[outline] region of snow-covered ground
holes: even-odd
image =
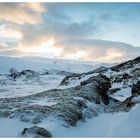
[[[40,92],[41,92],[52,89],[57,88],[60,83],[65,76],[63,75],[49,74],[51,75],[40,75],[39,77],[31,79],[25,79],[21,77],[22,78],[17,78],[17,80],[10,79],[9,76],[7,79],[7,76],[0,76],[0,98],[5,98],[16,97],[25,96],[33,94]]]
[[[67,60],[55,60],[47,58],[29,57],[18,58],[12,57],[4,57],[0,56],[0,98],[4,98],[24,96],[41,92],[52,89],[57,88],[65,76],[66,75],[57,74],[57,72],[62,71],[80,73],[89,71],[94,69],[100,66],[102,64],[94,63],[90,63]],[[26,70],[27,69],[42,73],[45,71],[49,71],[50,74],[44,75],[39,75],[39,77],[30,80],[23,77],[19,78],[18,77],[15,81],[11,79],[5,75],[3,74],[9,74],[9,69],[14,68],[18,71]],[[73,80],[70,86],[66,87],[58,87],[61,88],[66,88],[78,85],[82,80],[87,79],[92,76],[94,75],[92,74],[87,76],[82,78],[82,79],[77,81]],[[109,64],[105,64],[103,65],[107,65]]]
[[[89,71],[102,65],[108,66],[107,65],[109,64],[101,64],[93,62],[84,62],[68,60],[50,59],[49,58],[31,57],[23,57],[19,58],[11,57],[4,57],[0,56],[0,74],[4,74],[9,73],[9,71],[11,67],[15,67],[18,71],[23,71],[21,70],[29,69],[37,71],[48,70],[63,70],[76,73],[80,73]]]
[[[9,98],[25,96],[34,94],[53,89],[65,89],[73,87],[80,85],[81,82],[86,80],[93,76],[96,76],[100,73],[94,73],[86,75],[81,75],[80,79],[77,77],[73,78],[73,77],[69,79],[69,84],[67,85],[60,86],[61,82],[67,74],[62,74],[64,71],[67,72],[79,73],[91,71],[97,68],[102,65],[102,64],[73,61],[63,60],[57,60],[41,58],[18,58],[0,57],[0,98]],[[41,127],[45,128],[55,137],[140,137],[140,127],[139,123],[140,111],[140,98],[136,96],[133,100],[138,103],[128,112],[101,113],[97,116],[95,116],[90,119],[86,119],[85,122],[79,121],[75,127],[70,126],[66,125],[63,121],[55,118],[47,118],[37,125]],[[6,118],[0,117],[0,137],[21,137],[21,133],[24,128],[34,125],[30,122],[23,122],[18,118]],[[42,73],[45,71],[49,71],[49,74],[40,74],[39,76],[28,79],[22,76],[17,78],[16,80],[8,77],[9,71],[11,67],[15,67],[17,71],[21,71],[26,69],[33,70],[37,72]],[[122,102],[132,95],[131,91],[131,87],[127,86],[128,87],[123,87],[123,83],[113,83],[111,88],[122,88],[113,94],[109,95],[113,98],[118,100]],[[57,101],[53,100],[50,98],[38,98],[34,99],[27,100],[29,105],[52,106],[57,104]],[[109,77],[119,74],[122,74],[122,72],[114,72],[110,70],[103,74]],[[94,104],[91,104],[91,107],[94,107]],[[130,69],[126,72],[130,73]],[[80,98],[82,97],[74,97],[76,98]],[[105,64],[104,64],[106,66],[110,65]]]
[[[87,122],[78,122],[77,126],[75,127],[68,127],[68,128],[61,125],[62,122],[57,120],[48,119],[44,122],[39,124],[38,126],[44,127],[52,133],[53,137],[84,137],[111,137],[140,137],[140,128],[139,121],[140,113],[139,108],[140,110],[140,105],[138,104],[129,112],[109,113],[103,113],[98,116],[88,120]],[[0,137],[21,137],[21,132],[23,129],[24,128],[32,126],[30,125],[32,124],[25,122],[27,123],[22,122],[17,119],[14,119],[0,118],[0,125],[1,123],[0,130]]]
[[[58,87],[65,75],[57,74],[57,72],[62,71],[79,73],[86,72],[98,67],[101,64],[93,63],[88,63],[75,61],[67,60],[55,60],[47,58],[29,57],[18,58],[12,57],[4,57],[0,56],[0,98],[4,98],[24,96],[40,92],[56,88]],[[24,78],[17,78],[17,80],[9,80],[10,78],[3,74],[9,74],[9,70],[12,68],[14,68],[18,71],[27,70],[25,69],[33,70],[37,72],[43,73],[45,71],[49,71],[50,74],[46,75],[41,75],[37,78],[31,79],[33,80],[28,80]]]

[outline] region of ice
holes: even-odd
[[[125,101],[126,99],[132,95],[131,92],[131,88],[129,87],[127,88],[123,88],[120,90],[116,92],[112,95],[109,95],[112,97],[120,101]]]

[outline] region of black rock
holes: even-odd
[[[140,95],[140,81],[139,81],[135,84],[133,84],[132,89],[132,95],[137,96],[135,95]]]
[[[129,68],[132,68],[134,64],[135,65],[140,63],[140,57],[138,57],[132,60],[127,61],[123,63],[119,64],[115,66],[112,66],[111,69],[113,71],[119,72],[121,70],[125,70]]]
[[[120,88],[110,88],[109,91],[110,94],[113,94],[118,91],[122,89]]]
[[[32,137],[38,137],[51,138],[52,137],[51,133],[44,128],[36,126],[35,126],[28,128],[24,128],[24,130],[22,132],[22,136],[27,136],[28,138],[28,135],[35,135]]]

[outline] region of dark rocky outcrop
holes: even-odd
[[[125,70],[129,68],[132,68],[134,64],[135,65],[140,63],[140,57],[138,57],[132,60],[130,60],[125,62],[111,67],[111,70],[114,71],[119,72],[121,70]]]
[[[60,84],[60,86],[67,85],[69,84],[69,80],[71,80],[76,79],[74,80],[78,79],[78,80],[82,78],[82,76],[85,76],[91,74],[98,73],[102,75],[102,73],[106,72],[109,68],[107,68],[103,66],[101,67],[100,67],[92,71],[91,71],[84,73],[76,74],[78,73],[73,73],[68,75],[64,78]]]
[[[103,75],[99,75],[90,78],[82,84],[78,86],[72,88],[66,89],[55,89],[27,96],[23,97],[11,98],[0,99],[0,113],[1,115],[6,113],[8,118],[9,117],[19,117],[21,121],[30,122],[34,124],[41,123],[42,119],[46,118],[50,115],[56,116],[58,118],[65,121],[68,125],[75,126],[79,120],[83,120],[83,110],[87,108],[86,102],[88,101],[101,105],[100,103],[102,102],[107,105],[108,105],[109,101],[108,95],[107,94],[108,90],[111,86],[110,81],[110,79]],[[43,100],[46,99],[50,99],[55,102],[57,102],[56,104],[51,106],[43,105],[34,104],[34,105],[30,104],[30,102],[39,100]],[[11,107],[15,109],[11,111],[11,108],[8,108]],[[96,114],[96,111],[92,111],[95,112],[92,114]]]
[[[140,81],[139,81],[135,84],[133,84],[132,89],[132,95],[136,96],[139,95],[140,95]]]
[[[66,85],[68,85],[69,82],[67,81],[71,78],[74,79],[74,78],[82,76],[80,75],[82,74],[77,74],[73,73],[73,74],[68,75],[64,78],[60,84],[61,86]]]
[[[8,77],[12,77],[14,79],[18,78],[22,76],[25,76],[27,78],[32,78],[38,76],[38,73],[32,70],[24,70],[20,72],[16,72],[18,71],[14,69],[11,69],[10,71],[10,75],[9,73]]]
[[[103,75],[99,74],[101,75],[90,77],[88,80],[81,82],[81,85],[85,85],[92,82],[96,82],[96,90],[99,95],[99,97],[100,95],[102,100],[107,106],[109,103],[109,99],[107,93],[109,88],[111,88],[111,83],[109,78],[104,75]]]
[[[29,137],[37,137],[40,138],[38,137],[42,138],[40,137],[45,138],[51,138],[52,136],[50,132],[44,128],[36,126],[35,126],[28,128],[24,128],[24,130],[22,132],[22,136]]]
[[[18,74],[23,75],[27,75],[36,76],[37,74],[38,73],[32,70],[24,70],[22,71]]]
[[[124,73],[119,74],[115,76],[111,77],[111,81],[117,83],[127,80],[131,79],[133,77],[128,73],[124,72]]]

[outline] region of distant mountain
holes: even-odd
[[[15,68],[19,71],[23,70],[28,69],[36,71],[41,71],[45,69],[46,70],[63,70],[71,72],[79,73],[80,72],[85,72],[91,70],[100,66],[100,65],[104,65],[106,66],[110,64],[103,64],[92,62],[84,62],[68,60],[54,59],[45,58],[37,57],[8,57],[0,56],[0,74],[5,74],[9,73],[10,68],[14,67]]]

